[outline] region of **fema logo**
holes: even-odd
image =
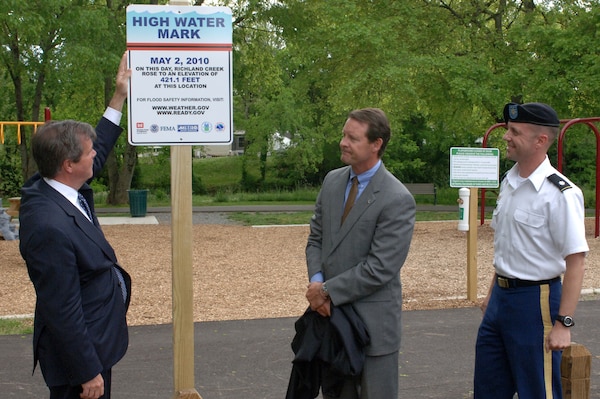
[[[225,124],[221,122],[217,122],[219,123],[216,123],[215,128],[216,131],[221,132],[225,130]]]
[[[212,124],[209,122],[203,122],[201,126],[201,128],[202,132],[207,133],[211,132],[212,130]]]
[[[514,104],[510,104],[512,105],[509,105],[509,117],[512,119],[516,119],[518,116],[518,105]]]
[[[159,126],[156,124],[152,124],[150,128],[150,131],[153,133],[157,133],[159,129]]]

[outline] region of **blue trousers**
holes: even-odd
[[[496,283],[493,288],[489,303],[478,331],[476,350],[474,385],[474,399],[512,399],[516,392],[520,399],[562,399],[560,367],[562,351],[545,352],[545,338],[550,331],[558,312],[562,290],[561,281],[538,286],[511,288],[502,288]]]

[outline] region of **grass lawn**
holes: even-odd
[[[21,319],[13,318],[10,319],[0,319],[0,335],[18,335],[29,334],[33,333],[33,318],[23,318]]]

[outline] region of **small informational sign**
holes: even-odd
[[[495,148],[452,147],[450,150],[450,186],[457,188],[497,188],[499,185],[499,150]]]
[[[232,95],[232,13],[228,7],[167,6],[147,5],[129,5],[127,9],[127,43],[129,67],[132,71],[128,97],[129,142],[133,145],[155,145],[230,144],[233,138]]]

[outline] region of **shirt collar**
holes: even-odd
[[[382,163],[381,159],[378,161],[375,166],[368,170],[358,175],[355,174],[351,168],[350,171],[350,179],[351,181],[354,176],[358,176],[358,180],[361,185],[367,185],[370,181],[381,165]]]
[[[54,179],[44,178],[44,179],[51,187],[57,191],[78,208],[80,208],[78,201],[78,191],[69,186],[66,185]]]
[[[552,167],[549,160],[548,156],[546,155],[545,159],[534,171],[526,180],[529,180],[536,190],[539,191],[542,185],[549,174],[548,171]],[[511,170],[507,176],[508,182],[512,185],[510,186],[516,187],[516,180],[518,176],[519,171],[518,164]]]

